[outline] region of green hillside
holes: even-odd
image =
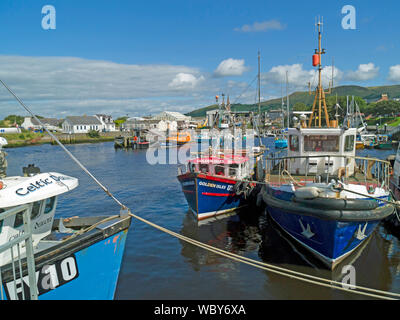
[[[346,86],[340,86],[333,89],[331,95],[346,96],[356,96],[366,100],[369,102],[374,101],[379,99],[383,93],[387,93],[390,99],[396,98],[400,98],[400,85],[370,87],[354,86],[356,85],[348,85]],[[312,105],[314,97],[310,96],[308,92],[295,92],[289,95],[290,105],[292,106],[298,103],[303,103],[307,105]],[[281,98],[279,98],[261,102],[261,110],[265,111],[282,107],[281,106]],[[215,104],[206,107],[194,110],[186,114],[186,115],[194,117],[203,117],[206,115],[206,111],[217,109],[219,107]],[[258,111],[258,104],[235,104],[231,106],[232,111]]]

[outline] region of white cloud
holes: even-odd
[[[391,81],[396,82],[400,81],[400,65],[394,65],[389,68],[389,75],[388,79]]]
[[[272,84],[277,85],[283,84],[285,88],[286,76],[286,70],[288,73],[288,79],[290,91],[297,90],[303,90],[308,87],[308,83],[310,82],[312,87],[316,86],[318,81],[317,74],[317,70],[313,69],[309,70],[304,70],[302,64],[294,64],[292,65],[281,65],[271,68],[269,72],[263,74],[262,77],[263,83],[266,85]],[[322,84],[324,87],[328,87],[332,77],[332,66],[327,66],[323,68],[321,76],[322,76]],[[336,83],[342,78],[343,74],[338,68],[334,68],[333,73],[333,78]]]
[[[218,84],[212,79],[206,82],[209,87],[203,84],[204,76],[197,68],[184,66],[166,65],[146,65],[120,64],[108,61],[93,60],[71,57],[35,57],[13,56],[0,56],[0,78],[5,81],[16,94],[38,115],[59,117],[64,114],[73,115],[101,113],[109,113],[115,115],[128,113],[132,115],[137,114],[144,115],[165,110],[177,111],[190,110],[197,106],[201,107],[205,104],[212,88],[218,88]],[[5,89],[0,87],[0,117],[13,113],[26,114],[23,109],[18,109],[16,102]]]
[[[347,81],[348,80],[355,81],[365,81],[373,79],[377,77],[379,73],[379,67],[376,67],[373,63],[369,63],[367,64],[360,64],[357,70],[355,71],[349,71],[346,76]]]
[[[245,63],[246,62],[242,59],[235,59],[229,58],[227,59],[222,61],[214,72],[214,75],[218,77],[231,76],[241,76],[244,72],[248,70],[248,68],[244,65]]]
[[[238,28],[235,28],[234,31],[243,32],[265,32],[271,30],[281,30],[285,29],[286,26],[281,23],[280,21],[276,20],[267,20],[269,21],[258,22],[254,22],[254,23],[250,25],[246,24]]]
[[[197,84],[204,80],[204,79],[203,75],[197,78],[193,75],[188,73],[178,73],[168,85],[170,87],[176,89],[183,89],[194,88],[198,85]]]

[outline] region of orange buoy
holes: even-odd
[[[312,62],[314,67],[319,65],[320,63],[320,58],[318,54],[314,54],[312,58]]]

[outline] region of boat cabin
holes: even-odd
[[[53,223],[57,204],[57,196],[74,189],[78,186],[78,179],[52,172],[50,173],[41,173],[26,177],[19,177],[19,176],[3,178],[0,182],[0,197],[3,198],[0,209],[0,214],[2,218],[0,221],[0,246],[10,242],[14,239],[24,233],[24,221],[23,217],[24,213],[30,218],[32,233],[33,246],[40,251],[46,249],[46,242],[40,241],[45,237],[51,233]],[[0,254],[0,266],[8,263],[11,259],[11,253],[9,249]],[[22,256],[25,252],[25,247],[21,245],[20,250]],[[36,248],[41,242],[41,248]]]
[[[188,165],[188,171],[194,173],[204,173],[202,174],[221,176],[238,179],[248,176],[250,172],[250,165],[249,158],[244,156],[236,155],[226,155],[223,157],[219,157],[213,156],[201,158],[197,158],[189,160]]]
[[[337,156],[355,156],[356,128],[350,128],[346,130],[339,128],[290,128],[288,132],[289,147],[288,145],[289,169],[290,174],[304,175],[309,174],[319,175],[325,173],[336,175],[340,169],[345,169],[346,174],[350,175],[354,173],[354,159],[341,157]],[[324,155],[321,157],[317,156]]]

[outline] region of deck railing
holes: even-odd
[[[389,182],[391,167],[390,162],[376,158],[352,156],[340,155],[313,155],[311,156],[292,156],[278,157],[270,156],[266,158],[265,170],[266,181],[271,180],[271,176],[277,177],[278,181],[273,182],[279,184],[286,183],[289,181],[298,183],[301,178],[303,181],[324,182],[329,183],[332,178],[340,179],[342,182],[347,183],[350,181],[355,181],[368,185],[372,184],[377,186],[386,190],[389,188]],[[333,158],[342,158],[341,166],[335,170]],[[322,169],[316,170],[316,163],[313,159],[316,159],[318,164],[322,161]]]
[[[28,299],[33,300],[37,300],[38,296],[38,290],[36,281],[34,253],[33,249],[32,232],[30,213],[30,209],[29,205],[24,205],[13,208],[2,213],[0,213],[0,223],[2,223],[4,229],[4,219],[18,214],[22,214],[23,222],[23,233],[20,233],[11,240],[0,246],[0,255],[4,257],[4,253],[9,251],[11,260],[11,270],[6,269],[4,265],[0,265],[0,296],[1,300],[5,300],[5,286],[8,286],[7,290],[9,294],[8,298],[17,300],[21,299],[24,300]],[[27,272],[27,282],[29,289],[29,295],[26,296],[24,287],[24,282],[26,282],[23,270],[23,266],[26,266]],[[12,272],[12,281],[4,282],[3,275],[7,272]],[[21,250],[25,246],[25,262],[22,256]]]

